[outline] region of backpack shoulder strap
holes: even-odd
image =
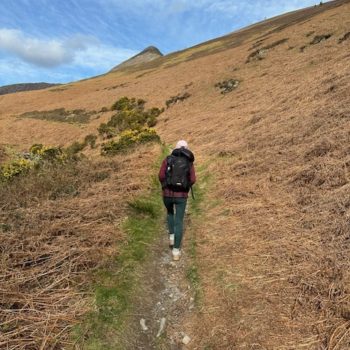
[[[166,157],[166,161],[167,167],[172,165],[174,161],[174,157],[175,156],[169,155]]]

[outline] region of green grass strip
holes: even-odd
[[[150,254],[149,247],[156,238],[158,238],[163,228],[163,210],[157,175],[161,160],[167,155],[167,148],[163,147],[162,153],[155,165],[151,182],[151,192],[128,203],[131,212],[123,226],[128,238],[121,252],[107,268],[98,272],[95,277],[95,310],[89,314],[81,325],[75,329],[74,335],[80,347],[84,349],[94,350],[123,349],[120,340],[121,334],[133,307],[131,302],[135,293],[139,292],[138,272],[141,265]]]

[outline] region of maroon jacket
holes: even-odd
[[[175,192],[167,188],[163,188],[163,196],[166,197],[187,198],[188,196],[188,192]],[[166,181],[166,176],[167,158],[165,158],[162,163],[159,173],[159,180],[162,184]],[[192,160],[192,165],[190,171],[190,181],[191,187],[196,181],[195,169],[193,163],[193,162]],[[186,150],[186,151],[190,152],[194,160],[193,154],[190,151]],[[179,150],[173,150],[175,151],[173,152],[177,151]]]

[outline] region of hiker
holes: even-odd
[[[195,170],[193,165],[194,159],[193,153],[188,149],[188,145],[186,141],[182,140],[177,142],[176,146],[170,155],[163,160],[159,173],[159,180],[162,186],[163,194],[163,201],[167,211],[167,221],[169,233],[169,244],[172,249],[173,260],[179,260],[181,253],[180,249],[183,233],[183,222],[188,195],[189,191],[196,180]]]

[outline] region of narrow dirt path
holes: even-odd
[[[177,350],[186,348],[185,342],[191,343],[190,335],[187,334],[182,322],[188,314],[194,311],[194,293],[186,277],[186,273],[190,258],[188,255],[189,247],[184,243],[181,260],[174,262],[172,259],[171,251],[168,244],[168,236],[164,229],[164,234],[150,247],[151,253],[149,258],[144,265],[140,274],[140,288],[134,300],[134,308],[135,312],[131,320],[131,329],[127,344],[125,345],[127,349],[164,349]]]

